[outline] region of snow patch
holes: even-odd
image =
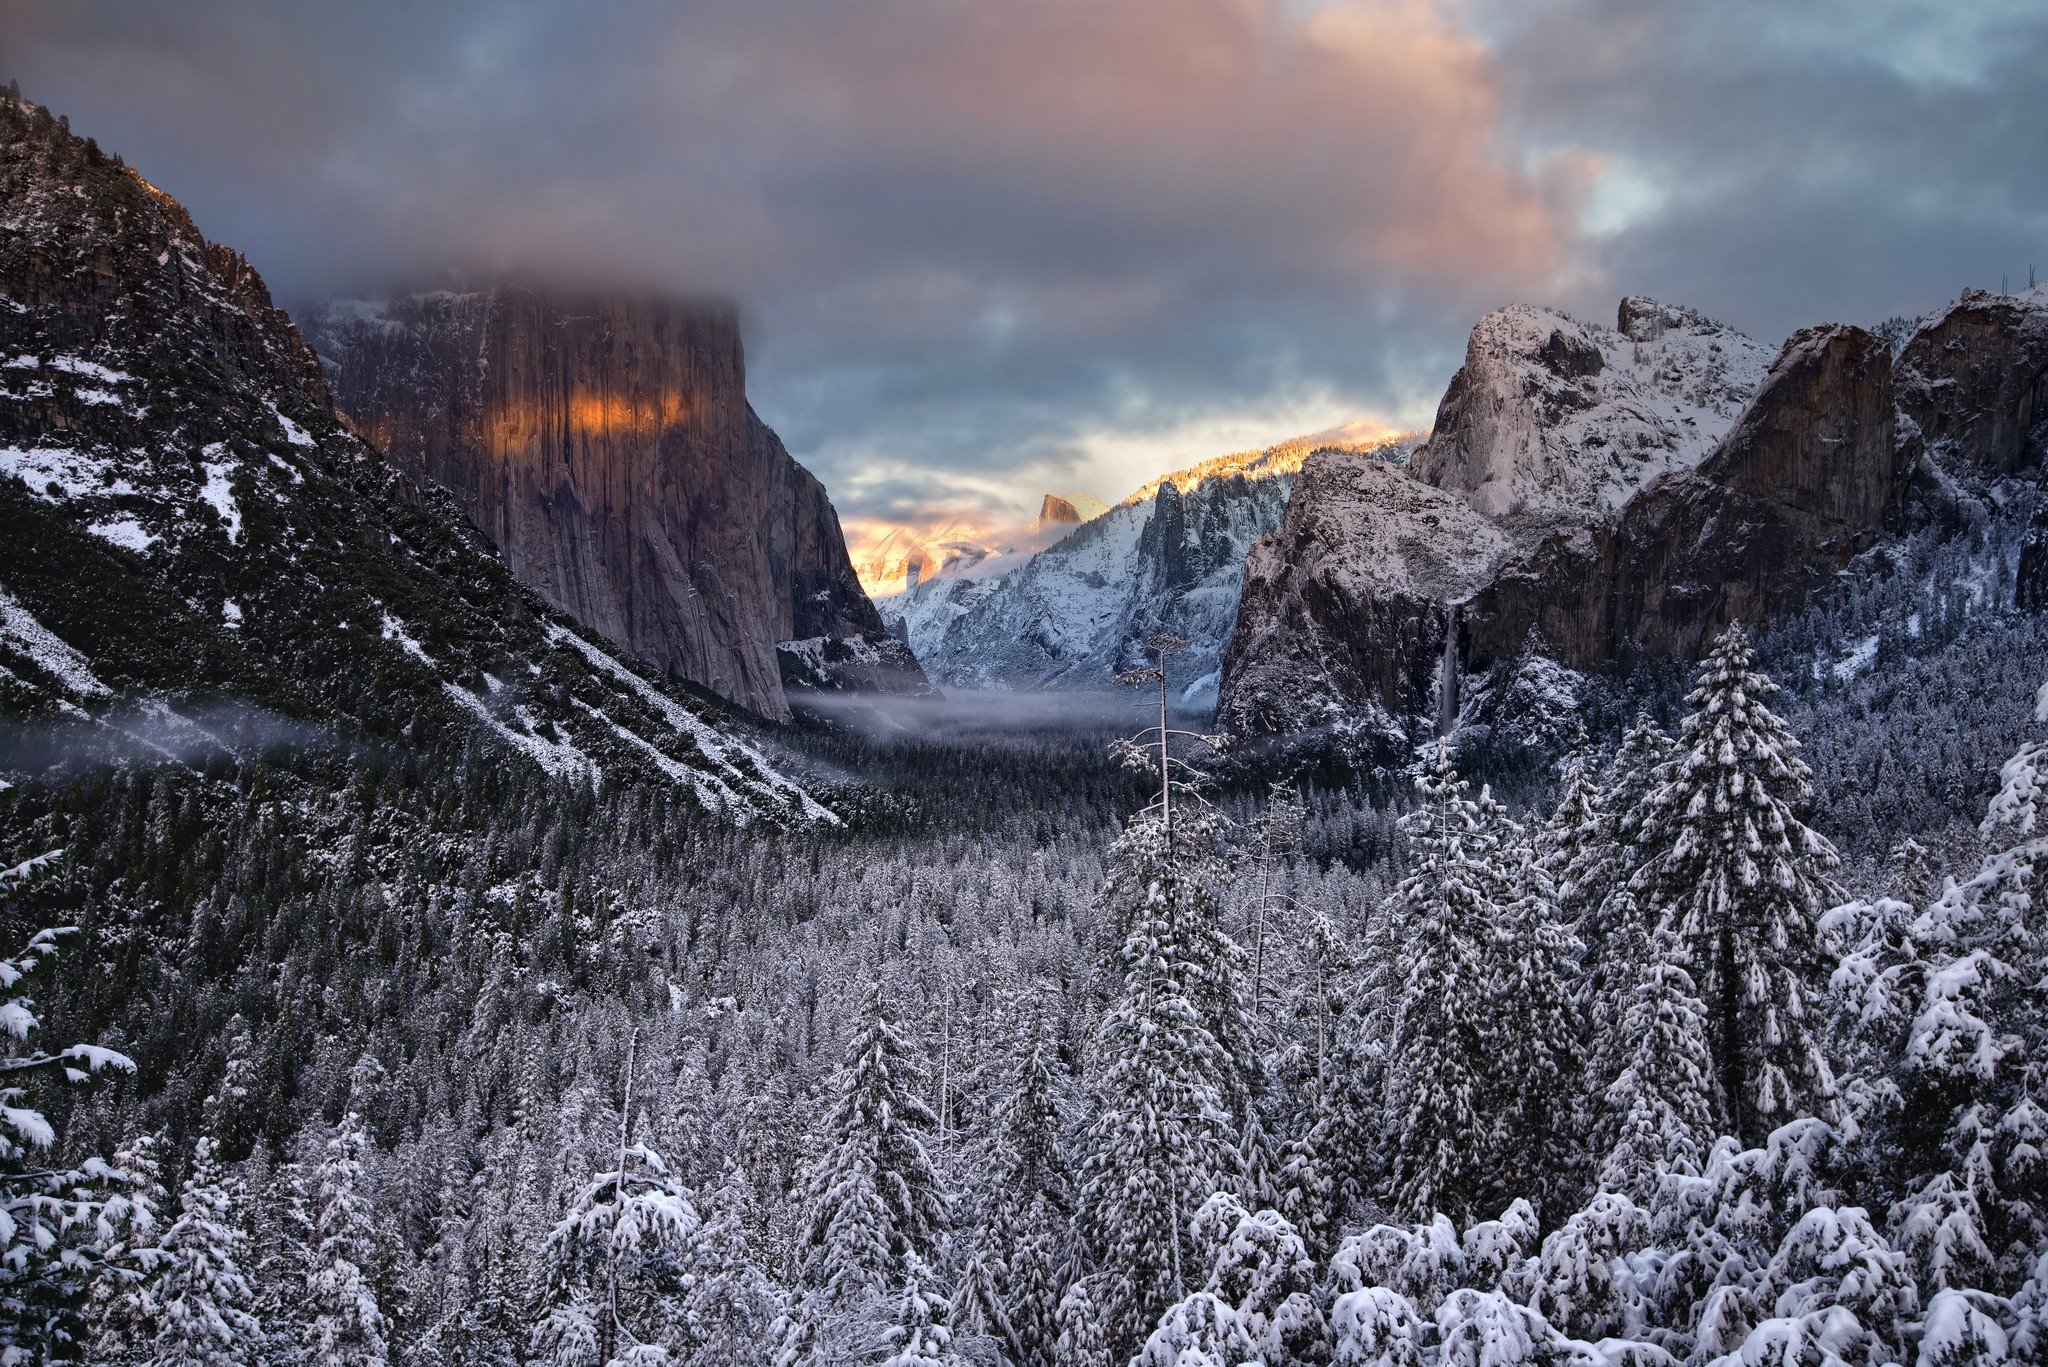
[[[483,699],[454,683],[443,680],[442,689],[450,699],[475,716],[490,730],[511,746],[532,760],[551,776],[572,779],[598,776],[597,766],[580,749],[565,741],[552,740],[535,732],[535,720],[523,706],[512,709],[518,727],[503,719]]]
[[[555,646],[573,649],[593,668],[619,682],[662,719],[677,734],[690,739],[711,764],[731,772],[737,760],[747,762],[760,776],[760,781],[780,795],[797,802],[805,819],[838,826],[840,819],[801,787],[777,772],[758,750],[722,735],[609,654],[572,631],[551,622],[546,629],[547,640]],[[746,799],[715,773],[685,768],[665,755],[661,758],[684,772],[671,775],[695,785],[711,783],[720,795],[720,809],[737,820],[745,820]],[[656,746],[605,718],[629,744],[659,754]]]
[[[387,612],[382,615],[380,632],[383,639],[395,641],[409,654],[428,667],[433,669],[433,662],[416,639],[410,635],[402,622]]]
[[[111,463],[89,454],[60,448],[34,448],[0,447],[0,476],[10,476],[21,479],[35,497],[49,503],[95,495],[120,495],[134,493],[133,487],[125,481],[113,478]]]
[[[237,467],[236,463],[229,461],[207,461],[202,466],[206,479],[200,493],[201,499],[214,509],[224,523],[229,541],[239,545],[242,535],[242,525],[240,511],[233,492],[232,477]],[[208,448],[209,454],[223,449],[216,446]]]
[[[118,547],[139,554],[144,554],[161,539],[146,529],[140,521],[131,516],[106,520],[88,525],[88,531]]]

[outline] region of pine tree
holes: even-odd
[[[33,1103],[27,1087],[38,1081],[77,1086],[104,1070],[132,1072],[135,1066],[123,1055],[90,1044],[48,1049],[37,1043],[42,1005],[29,994],[37,976],[51,963],[70,928],[37,931],[18,955],[0,961],[0,1362],[64,1362],[76,1359],[83,1331],[79,1313],[89,1293],[107,1281],[129,1281],[135,1273],[110,1261],[100,1230],[110,1205],[124,1203],[125,1174],[102,1159],[92,1158],[73,1166],[50,1164],[44,1156],[57,1147],[57,1131]],[[54,854],[0,873],[0,890],[19,885]]]
[[[1654,928],[1655,911],[1642,905],[1630,887],[1635,874],[1649,856],[1644,826],[1645,796],[1655,790],[1676,746],[1648,713],[1640,713],[1625,735],[1605,776],[1567,840],[1569,854],[1556,873],[1560,911],[1581,944],[1583,969],[1578,996],[1579,1012],[1585,1035],[1589,1094],[1597,1103],[1626,1065],[1626,1041],[1619,1025],[1631,1004]]]
[[[1032,1021],[1030,1039],[1004,1103],[998,1129],[998,1174],[987,1235],[992,1252],[991,1270],[998,1281],[1015,1359],[1024,1367],[1050,1367],[1059,1332],[1057,1320],[1061,1272],[1070,1257],[1067,1237],[1073,1205],[1058,1142],[1061,1129],[1054,1054],[1038,1022]]]
[[[1909,1188],[1890,1216],[1896,1239],[1911,1253],[1929,1287],[2012,1287],[2026,1277],[2048,1235],[2048,1178],[2041,1155],[2048,1147],[2042,1099],[2048,1092],[2048,1017],[2039,986],[2048,975],[2048,934],[2041,929],[2037,870],[2048,863],[2048,745],[2030,740],[2001,767],[2000,784],[1979,831],[1991,849],[1972,878],[1950,885],[1906,931],[1904,971],[1896,975],[1911,991],[1899,1077],[1900,1117],[1890,1137],[1901,1153]],[[2048,722],[2048,691],[2036,720]]]
[[[1630,887],[1679,936],[1708,1014],[1708,1041],[1715,1068],[1717,1126],[1753,1145],[1778,1124],[1832,1103],[1836,1087],[1820,1040],[1821,1012],[1814,1003],[1828,977],[1816,924],[1822,911],[1842,899],[1824,874],[1838,862],[1832,846],[1797,816],[1810,795],[1810,774],[1786,725],[1765,705],[1777,686],[1755,670],[1746,632],[1731,625],[1701,667],[1677,753],[1646,802],[1645,834],[1653,853]]]
[[[1503,1141],[1514,1154],[1520,1189],[1541,1207],[1555,1211],[1572,1185],[1573,1141],[1580,1121],[1572,1106],[1580,1081],[1579,1029],[1571,985],[1582,948],[1558,915],[1554,886],[1526,831],[1483,789],[1476,805],[1485,845],[1493,851],[1486,895],[1500,913],[1487,942],[1486,987],[1495,1024],[1513,1023],[1495,1031],[1490,1066],[1493,1085],[1487,1104],[1503,1126]]]
[[[919,1075],[906,1043],[897,1032],[887,994],[878,981],[869,989],[862,1025],[848,1045],[836,1083],[836,1099],[824,1127],[825,1146],[806,1182],[802,1263],[806,1282],[840,1305],[883,1293],[896,1284],[907,1254],[929,1263],[948,1220],[947,1201],[924,1145],[937,1119],[914,1088]]]
[[[376,1233],[365,1185],[364,1163],[371,1144],[362,1116],[350,1110],[326,1142],[315,1180],[314,1240],[305,1288],[305,1301],[310,1314],[310,1359],[321,1367],[382,1367],[388,1360],[388,1322],[368,1275],[376,1250]]]
[[[1086,1129],[1079,1198],[1105,1278],[1101,1309],[1111,1351],[1127,1356],[1163,1308],[1177,1300],[1201,1269],[1191,1266],[1187,1222],[1214,1191],[1232,1186],[1238,1178],[1235,1138],[1221,1078],[1243,1075],[1241,1056],[1234,1060],[1213,1031],[1218,993],[1214,891],[1192,876],[1196,860],[1171,850],[1159,816],[1141,813],[1115,847],[1106,895],[1128,929],[1119,954],[1121,990],[1098,1026],[1092,1049],[1089,1081],[1095,1111]],[[1199,843],[1211,818],[1200,807],[1182,815],[1183,839]]]
[[[1054,1360],[1061,1367],[1111,1367],[1112,1363],[1119,1361],[1110,1348],[1096,1285],[1088,1278],[1082,1278],[1071,1284],[1062,1296],[1057,1314],[1059,1329]]]
[[[1386,1073],[1394,1202],[1419,1220],[1439,1211],[1466,1218],[1492,1196],[1493,1164],[1499,1151],[1499,1118],[1489,1109],[1493,1098],[1490,1049],[1494,1042],[1489,965],[1502,909],[1487,895],[1495,875],[1488,862],[1497,853],[1446,753],[1440,749],[1435,769],[1416,778],[1423,805],[1401,820],[1412,851],[1412,869],[1391,898],[1389,921],[1408,948]]]
[[[950,1367],[960,1361],[952,1352],[947,1300],[932,1288],[930,1273],[919,1256],[913,1251],[905,1256],[894,1320],[888,1334],[890,1352],[881,1367]]]
[[[548,1268],[549,1313],[536,1335],[536,1348],[543,1359],[564,1364],[578,1362],[586,1341],[599,1364],[630,1361],[638,1351],[670,1348],[672,1303],[697,1284],[701,1261],[697,1250],[702,1222],[686,1190],[672,1178],[665,1158],[647,1146],[624,1142],[615,1166],[583,1184],[550,1234],[543,1255]]]
[[[1713,1140],[1712,1062],[1707,1046],[1705,1009],[1697,1000],[1691,978],[1678,961],[1680,948],[1674,934],[1657,936],[1655,958],[1644,974],[1620,1031],[1628,1044],[1628,1064],[1607,1090],[1599,1187],[1647,1204],[1667,1172],[1698,1174]]]
[[[1284,890],[1285,862],[1300,855],[1306,828],[1307,813],[1293,785],[1276,781],[1269,789],[1267,803],[1259,823],[1257,886],[1251,909],[1251,982],[1248,1001],[1254,1017],[1263,1019],[1267,1004],[1266,964],[1268,937],[1285,929],[1282,922],[1294,908]]]
[[[203,1135],[197,1142],[192,1169],[180,1191],[178,1214],[160,1241],[168,1264],[160,1279],[149,1288],[149,1316],[157,1326],[151,1361],[158,1367],[221,1367],[253,1361],[262,1345],[262,1329],[252,1312],[255,1294],[241,1266],[243,1240],[233,1209],[237,1185],[222,1171],[212,1139]]]

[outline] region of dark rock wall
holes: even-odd
[[[318,344],[331,361],[337,403],[400,468],[445,487],[507,556],[520,578],[581,622],[651,662],[769,717],[788,716],[777,643],[813,637],[885,637],[879,616],[857,583],[835,512],[820,483],[794,461],[746,402],[743,354],[735,316],[724,306],[648,296],[553,297],[515,286],[477,293],[417,296],[372,313],[328,310],[317,327]]]

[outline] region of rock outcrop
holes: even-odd
[[[1036,523],[1041,528],[1062,525],[1077,525],[1094,519],[1108,510],[1108,505],[1088,495],[1048,493],[1044,496]]]
[[[1712,454],[1695,469],[1668,474],[1641,493],[1616,516],[1575,534],[1557,534],[1508,563],[1461,607],[1460,670],[1475,674],[1515,658],[1535,632],[1549,658],[1579,672],[1667,659],[1692,659],[1730,620],[1768,621],[1805,602],[1819,584],[1877,541],[1903,487],[1895,466],[1890,353],[1881,341],[1863,329],[1841,326],[1807,330],[1789,340],[1753,403]]]
[[[1897,361],[1901,457],[1910,466],[1924,459],[1941,475],[1974,486],[2040,467],[2048,453],[2048,286],[2015,297],[1968,291],[1959,302],[1925,322],[1909,341]]]
[[[1581,322],[1555,311],[1513,305],[1486,316],[1473,330],[1465,359],[1441,401],[1430,440],[1414,455],[1415,477],[1459,496],[1525,543],[1557,527],[1581,525],[1623,505],[1640,489],[1662,474],[1693,467],[1708,453],[1753,396],[1771,359],[1767,348],[1690,310],[1632,298],[1623,301],[1615,330]]]
[[[1326,738],[1349,755],[1392,761],[1420,741],[1521,693],[1568,694],[1572,675],[1692,657],[1731,619],[1768,620],[1796,607],[1900,518],[1911,457],[1895,439],[1891,355],[1880,339],[1857,327],[1812,328],[1790,339],[1754,384],[1747,381],[1754,345],[1687,312],[1630,299],[1613,334],[1526,309],[1505,310],[1484,322],[1439,412],[1439,427],[1408,473],[1339,456],[1310,465],[1276,533],[1254,549],[1224,671],[1219,721],[1240,737]],[[1635,369],[1628,385],[1600,379],[1625,364]]]
[[[521,580],[581,623],[650,663],[772,719],[789,716],[784,684],[816,685],[820,660],[861,656],[863,685],[927,687],[908,651],[891,640],[853,573],[837,517],[821,484],[794,460],[746,402],[741,341],[733,311],[720,305],[641,295],[559,296],[507,284],[488,290],[326,306],[312,325],[316,344],[329,363],[337,404],[400,470],[443,487],[505,555]]]

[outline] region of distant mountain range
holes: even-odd
[[[987,688],[1053,687],[1110,688],[1118,674],[1142,660],[1145,638],[1160,632],[1185,637],[1192,645],[1176,662],[1176,694],[1189,709],[1206,710],[1213,702],[1223,649],[1235,617],[1245,551],[1280,521],[1296,471],[1314,449],[1340,450],[1402,460],[1418,440],[1375,431],[1323,434],[1217,458],[1162,476],[1034,554],[980,557],[970,573],[941,573],[877,602],[886,621],[906,639],[931,676],[953,686]]]

